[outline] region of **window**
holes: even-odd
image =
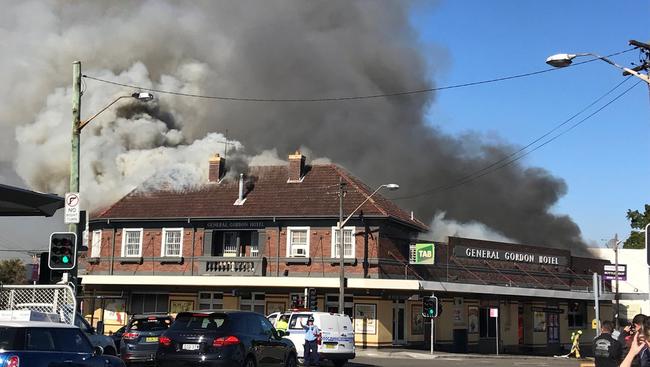
[[[143,229],[139,229],[123,229],[122,238],[122,257],[142,257],[142,239]]]
[[[587,312],[585,303],[583,302],[571,301],[573,302],[569,302],[568,315],[568,328],[581,328],[585,327],[585,322],[587,318]]]
[[[343,227],[344,253],[344,258],[355,258],[355,240],[354,236],[355,232],[355,227]],[[340,258],[339,249],[340,245],[339,236],[339,232],[337,227],[332,227],[332,258]]]
[[[50,351],[80,353],[89,353],[93,350],[91,346],[80,330],[73,328],[29,328],[26,332],[26,349],[37,351]]]
[[[498,318],[491,318],[489,314],[490,314],[490,308],[480,308],[479,313],[479,338],[496,338],[496,322]]]
[[[183,228],[163,228],[162,235],[162,250],[161,256],[166,257],[178,257],[182,256],[182,246]]]
[[[167,313],[169,310],[168,304],[169,298],[167,294],[133,294],[131,300],[131,309],[130,314],[160,313]]]
[[[309,257],[309,227],[287,227],[287,257]]]
[[[223,241],[223,257],[234,257],[238,256],[238,239],[237,232],[224,232]]]
[[[199,292],[199,309],[223,309],[223,292]]]
[[[241,310],[257,312],[263,315],[265,314],[265,293],[251,293],[247,294],[241,296],[240,301],[240,308]]]
[[[411,244],[409,248],[409,263],[412,264],[416,263],[416,246],[415,244]]]
[[[330,313],[339,313],[339,294],[326,294],[325,301],[326,311]],[[347,293],[344,297],[344,311],[343,313],[351,317],[353,314],[353,295]]]
[[[252,241],[250,247],[250,256],[253,257],[259,257],[259,245],[257,241]]]
[[[91,253],[90,257],[95,258],[100,257],[101,247],[101,243],[102,231],[100,230],[96,230],[92,232],[92,236]]]

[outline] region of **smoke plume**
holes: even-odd
[[[193,94],[271,98],[312,98],[385,93],[433,87],[430,76],[437,60],[428,64],[409,20],[409,3],[394,1],[306,1],[274,0],[223,2],[206,1],[16,2],[5,4],[0,19],[0,42],[7,57],[1,59],[0,94],[0,125],[7,134],[0,136],[0,168],[11,162],[14,171],[35,190],[65,193],[69,161],[71,62],[81,60],[83,73],[123,83]],[[398,196],[405,196],[447,184],[508,154],[516,147],[475,134],[451,136],[424,119],[424,112],[436,96],[423,94],[391,98],[336,102],[292,103],[253,103],[190,98],[160,94],[152,105],[124,100],[95,119],[82,133],[81,184],[85,205],[93,209],[109,204],[153,176],[147,188],[165,187],[170,181],[183,189],[206,182],[208,157],[230,149],[242,167],[249,164],[277,164],[298,147],[313,157],[338,163],[371,185],[396,182],[402,186]],[[548,212],[566,191],[565,183],[542,169],[516,164],[455,189],[396,202],[425,221],[433,219],[435,212],[444,211],[447,219],[460,223],[480,223],[507,238],[527,243],[566,247],[581,246],[580,230],[570,218]],[[84,79],[82,116],[90,116],[116,97],[134,90]]]

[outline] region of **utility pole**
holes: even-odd
[[[594,303],[595,317],[597,325],[596,326],[596,334],[600,336],[600,319],[599,298],[600,294],[599,293],[599,283],[600,281],[598,273],[594,272],[593,275],[593,283]]]
[[[72,125],[71,148],[71,154],[69,188],[69,192],[74,193],[79,193],[79,179],[80,141],[81,121],[80,117],[81,113],[81,61],[73,61],[73,83],[72,106]],[[69,232],[78,233],[78,223],[69,223]],[[69,272],[63,272],[63,281],[67,284],[69,277]],[[81,236],[77,236],[78,245],[81,240]],[[76,252],[73,256],[77,257]],[[76,270],[72,271],[76,274]],[[75,284],[75,292],[77,284]],[[76,246],[77,249],[81,246]]]
[[[339,257],[340,272],[339,277],[340,277],[339,294],[339,313],[344,315],[345,305],[344,297],[345,293],[345,279],[344,258],[344,254],[343,223],[343,204],[344,188],[344,184],[341,177],[339,177],[339,211],[338,234],[339,239],[338,243]],[[336,247],[336,241],[335,244]]]
[[[616,303],[615,310],[615,326],[618,331],[619,325],[620,300],[619,293],[619,270],[618,253],[619,243],[617,234],[615,234],[614,241],[615,263],[615,305]]]

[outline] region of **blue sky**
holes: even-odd
[[[412,8],[411,19],[419,34],[424,52],[431,66],[431,78],[438,87],[546,69],[545,59],[551,54],[589,52],[605,55],[629,49],[628,40],[650,41],[650,1],[567,1],[563,2],[506,0],[452,0],[436,2],[418,2]],[[641,209],[650,201],[650,95],[647,87],[639,85],[618,101],[565,135],[527,156],[523,161],[527,165],[542,167],[567,182],[568,192],[553,209],[554,213],[570,215],[579,225],[586,241],[601,244],[616,233],[625,238],[631,230],[625,216],[627,209]],[[599,61],[535,76],[479,86],[438,92],[428,114],[428,121],[449,133],[478,131],[490,139],[498,139],[521,146],[527,144],[577,112],[623,80],[620,70]],[[640,58],[637,50],[612,58],[626,67]],[[627,82],[620,91],[635,83],[636,79]]]

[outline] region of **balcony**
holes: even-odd
[[[221,276],[226,275],[243,276],[247,275],[254,276],[264,276],[266,272],[266,258],[260,257],[218,257],[210,256],[208,257],[199,257],[199,263],[200,267],[199,274],[204,275],[217,275]]]

